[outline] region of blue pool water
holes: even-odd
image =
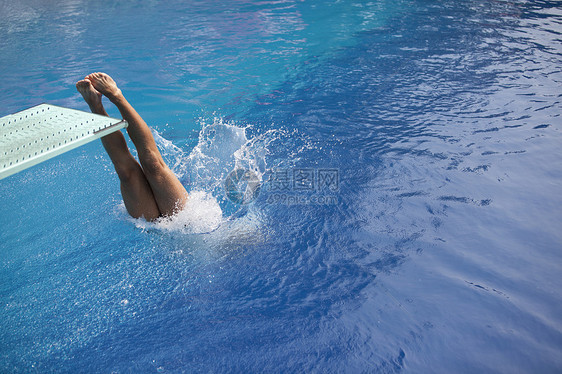
[[[296,1],[59,1],[0,2],[0,116],[44,102],[87,110],[73,84],[92,70],[113,75],[130,101],[153,128],[163,155],[192,195],[188,208],[175,219],[153,223],[130,219],[123,209],[116,174],[98,141],[0,181],[0,372],[174,372],[329,372],[556,373],[562,371],[562,142],[561,132],[562,8],[558,1],[382,1]],[[226,198],[224,180],[235,167],[249,169],[262,180],[257,199],[243,206]],[[119,112],[107,105],[111,116]]]

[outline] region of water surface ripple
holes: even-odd
[[[3,115],[43,100],[80,108],[80,101],[71,91],[73,81],[87,69],[107,70],[123,81],[123,88],[156,129],[164,155],[191,190],[204,190],[223,210],[225,223],[202,233],[187,233],[165,223],[150,225],[128,219],[122,210],[116,179],[99,144],[92,144],[0,182],[2,261],[0,267],[0,371],[125,372],[519,372],[558,372],[562,370],[561,250],[562,161],[560,128],[562,65],[562,11],[557,1],[345,1],[324,3],[285,1],[127,3],[67,1],[60,5],[56,14],[42,0],[2,5],[0,63],[8,72],[0,83],[6,95],[0,106]],[[249,165],[264,178],[258,199],[244,207],[233,206],[222,194],[222,179],[237,164]],[[337,170],[340,183],[334,191],[276,189],[273,176],[300,170]],[[38,50],[23,60],[21,50]],[[299,203],[289,204],[287,198],[300,197]],[[317,196],[334,198],[319,203]]]

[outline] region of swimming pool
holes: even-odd
[[[86,110],[73,83],[91,71],[109,72],[154,130],[165,158],[192,193],[192,206],[177,219],[153,224],[128,218],[121,203],[117,179],[98,141],[0,181],[1,211],[0,321],[0,372],[558,372],[562,369],[561,236],[562,171],[560,105],[562,9],[556,1],[286,1],[105,1],[68,1],[26,1],[0,5],[1,116],[44,102]],[[262,180],[256,199],[243,206],[225,196],[224,180],[236,166],[251,170]]]

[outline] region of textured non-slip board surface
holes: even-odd
[[[0,118],[0,179],[1,179],[94,140],[126,127],[128,122],[117,119],[91,113],[46,104],[42,104],[23,111]]]

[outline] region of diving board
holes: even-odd
[[[126,127],[128,125],[126,121],[87,112],[46,104],[40,105],[0,118],[0,179],[4,178],[51,158]]]

